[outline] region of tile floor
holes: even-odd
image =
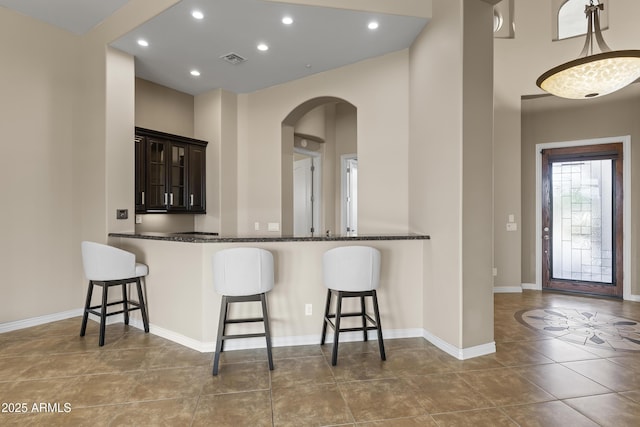
[[[376,342],[341,344],[337,367],[329,366],[331,345],[274,348],[275,371],[269,372],[264,349],[224,352],[219,377],[211,376],[212,354],[202,354],[163,339],[120,324],[108,326],[106,346],[97,347],[97,326],[91,322],[88,336],[79,338],[80,317],[0,335],[0,425],[181,426],[534,426],[640,426],[640,352],[621,351],[564,341],[519,323],[513,315],[524,308],[559,307],[598,311],[640,321],[640,303],[627,302],[527,291],[522,294],[499,294],[495,296],[495,354],[463,361],[456,360],[421,338],[386,340],[387,362],[380,361]],[[8,414],[24,402],[28,414]]]

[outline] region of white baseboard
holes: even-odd
[[[3,333],[12,331],[31,327],[79,316],[83,315],[83,309],[76,309],[63,312],[50,314],[27,319],[3,323],[0,324],[0,333]]]
[[[527,290],[541,290],[541,287],[534,283],[522,283],[521,288]]]
[[[196,340],[163,328],[150,324],[150,333],[156,335],[192,349],[202,352],[215,352],[215,341],[211,341],[205,342]],[[272,337],[272,346],[277,347],[311,345],[319,345],[321,337],[317,335],[294,336],[278,337]],[[266,344],[264,338],[247,338],[230,340],[225,344],[225,350],[237,350],[261,348],[265,348]],[[411,338],[423,336],[422,329],[414,328],[416,329],[392,330],[383,330],[384,339]],[[362,336],[361,332],[346,332],[340,334],[340,342],[347,342],[362,341]],[[129,324],[142,329],[142,322],[136,319],[131,319]],[[369,331],[368,336],[370,340],[375,340],[377,336],[375,331]],[[333,334],[327,334],[326,342],[329,343],[333,341]]]
[[[522,289],[523,290],[521,286],[494,286],[493,291],[495,293],[522,293]]]
[[[492,342],[472,347],[462,349],[454,346],[434,335],[425,330],[423,332],[423,337],[437,347],[452,356],[460,360],[464,360],[476,357],[494,353],[496,352],[495,342]]]
[[[635,295],[631,294],[626,297],[625,300],[628,301],[640,302],[640,295]]]
[[[458,359],[463,360],[495,352],[495,342],[464,349],[460,349],[444,341],[425,330],[418,328],[410,329],[383,330],[384,339],[390,339],[423,337],[440,349]],[[150,323],[150,333],[195,350],[202,352],[215,352],[215,341],[204,342],[183,335]],[[17,330],[65,319],[81,316],[83,312],[82,308],[18,321],[0,324],[0,333]],[[310,345],[318,345],[320,341],[320,335],[313,335],[278,337],[272,337],[272,347]],[[266,344],[263,338],[249,338],[229,341],[225,348],[229,350],[264,348]],[[362,337],[361,332],[348,332],[340,334],[340,342],[349,342],[360,341]],[[143,325],[141,319],[133,317],[130,320],[130,326],[143,330]],[[123,315],[118,315],[107,318],[107,324],[123,322]],[[376,331],[368,331],[369,339],[376,340]],[[326,342],[331,342],[334,334],[328,334]],[[94,321],[100,321],[96,316],[90,314],[90,319]]]

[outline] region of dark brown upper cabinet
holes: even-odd
[[[207,142],[186,137],[136,127],[135,146],[135,197],[136,213],[206,213],[205,197],[206,193],[206,150]]]

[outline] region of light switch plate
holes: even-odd
[[[128,219],[128,209],[117,209],[117,214],[116,218],[119,220],[124,220]]]

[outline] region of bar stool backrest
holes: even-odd
[[[213,257],[213,278],[215,290],[221,295],[232,296],[241,296],[261,294],[272,290],[274,286],[274,266],[273,255],[267,250],[256,248],[232,248],[216,252]]]
[[[83,265],[86,278],[95,281],[104,281],[119,280],[138,277],[147,274],[141,269],[136,267],[136,258],[134,254],[111,246],[87,241],[83,241],[81,245]]]
[[[323,273],[324,283],[327,288],[340,291],[347,291],[354,292],[374,290],[378,288],[380,280],[380,253],[377,249],[366,246],[345,246],[332,249],[325,252],[323,256]]]

